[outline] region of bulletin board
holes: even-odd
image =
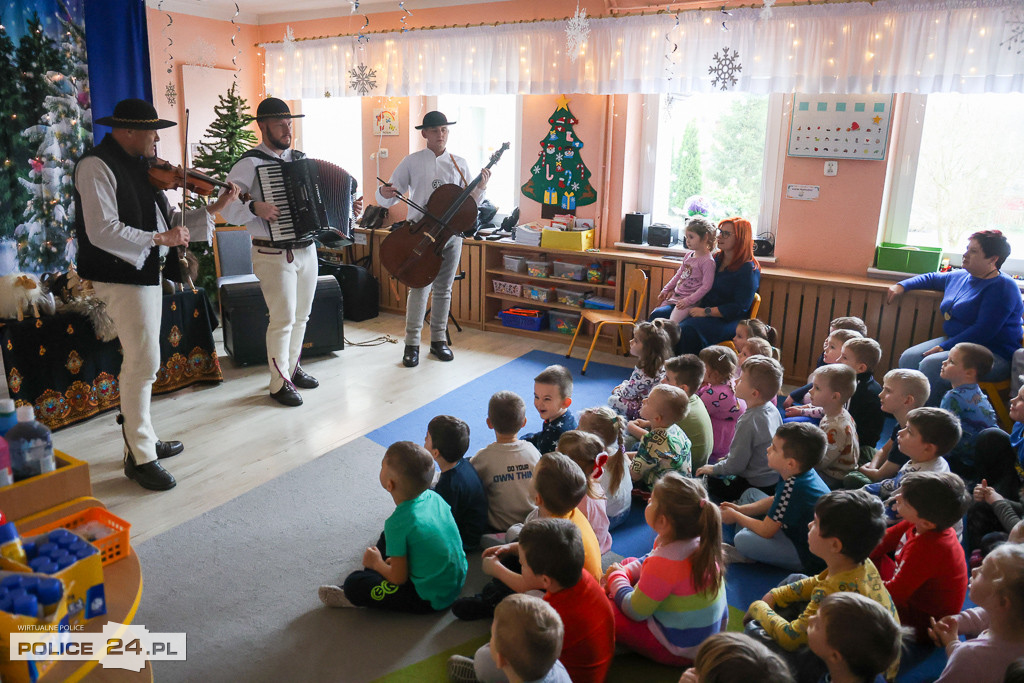
[[[894,95],[807,95],[798,93],[794,97],[788,149],[788,156],[842,159],[853,159],[880,161],[885,160],[892,117]]]

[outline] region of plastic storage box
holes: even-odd
[[[552,287],[531,286],[526,288],[524,293],[525,297],[534,300],[541,302],[552,302],[556,300],[556,288]]]
[[[550,325],[552,330],[565,334],[574,335],[581,319],[581,315],[576,313],[561,311],[550,311]]]
[[[42,534],[58,528],[66,528],[77,532],[100,550],[103,566],[107,565],[128,556],[130,548],[129,543],[130,524],[102,507],[92,507],[39,527],[33,529],[32,534]],[[105,529],[110,533],[96,534],[96,529]]]
[[[583,307],[588,293],[578,291],[559,287],[556,290],[558,302],[563,304],[572,306]]]
[[[552,273],[552,263],[545,260],[527,260],[526,262],[528,275],[535,277],[550,277]]]
[[[499,280],[493,280],[492,282],[495,294],[519,297],[522,295],[522,284],[518,283],[507,282]]]
[[[607,297],[588,297],[584,302],[584,307],[593,309],[608,310],[614,310],[614,300]]]
[[[876,267],[880,270],[885,270],[917,274],[937,271],[942,257],[942,249],[935,247],[921,247],[896,243],[888,243],[884,242],[876,248]]]
[[[587,269],[587,265],[558,261],[554,261],[553,266],[553,276],[557,278],[570,279],[578,281],[583,281],[586,277]]]
[[[536,331],[548,328],[548,317],[547,312],[537,310],[538,316],[518,315],[507,310],[497,313],[503,325],[507,327]]]
[[[526,261],[525,257],[505,254],[503,258],[504,269],[512,272],[525,273],[527,269]]]

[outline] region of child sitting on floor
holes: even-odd
[[[608,405],[619,414],[625,416],[628,421],[638,417],[641,403],[655,385],[661,382],[664,376],[664,362],[670,356],[671,350],[667,333],[647,321],[637,324],[629,347],[630,355],[637,357],[637,363],[630,377],[614,389],[608,401]]]
[[[756,681],[760,683],[794,683],[794,679],[785,662],[760,642],[743,633],[729,632],[720,632],[704,640],[699,646],[693,666],[682,673],[679,683],[734,683],[742,681]]]
[[[987,348],[979,344],[969,343],[958,343],[951,349],[947,358],[942,364],[940,376],[953,386],[942,398],[940,407],[949,411],[959,418],[963,436],[947,457],[951,470],[961,476],[965,481],[974,482],[978,480],[975,464],[975,441],[978,434],[985,429],[997,426],[997,417],[989,399],[978,385],[978,378],[986,376],[991,369],[994,359],[993,353]]]
[[[692,468],[695,470],[707,463],[714,446],[714,434],[710,416],[706,407],[698,394],[698,390],[703,383],[705,370],[704,364],[696,354],[686,354],[669,359],[665,365],[665,378],[663,382],[683,389],[689,398],[687,414],[677,423],[690,440]]]
[[[643,402],[640,413],[641,419],[629,423],[628,427],[642,434],[637,452],[627,454],[631,461],[630,475],[636,489],[643,493],[649,493],[657,479],[667,471],[675,471],[687,476],[692,476],[690,441],[676,423],[685,416],[689,402],[685,392],[677,387],[665,384],[658,384]]]
[[[716,265],[711,253],[714,248],[716,236],[716,227],[705,217],[696,217],[687,221],[685,228],[685,246],[691,250],[684,258],[677,271],[665,285],[659,295],[657,305],[673,305],[668,319],[677,325],[683,321],[711,288],[713,283]]]
[[[391,445],[383,456],[379,478],[381,485],[393,498],[397,508],[386,521],[379,546],[367,548],[362,559],[364,569],[350,574],[342,587],[331,585],[320,586],[318,596],[327,607],[367,607],[415,613],[427,613],[449,608],[463,588],[468,566],[457,526],[447,503],[429,487],[434,473],[434,462],[426,449],[412,442],[402,441]]]
[[[776,349],[769,344],[767,340],[757,337],[750,337],[738,351],[738,362],[740,366],[748,358],[755,355],[761,355],[778,360]]]
[[[783,367],[773,359],[761,356],[753,356],[743,364],[740,377],[736,384],[736,397],[746,402],[747,409],[737,422],[736,431],[730,446],[728,457],[714,465],[707,465],[697,470],[696,476],[708,476],[707,486],[710,494],[719,500],[735,501],[748,488],[758,488],[771,496],[780,477],[768,464],[766,454],[775,432],[782,423],[782,419],[777,409],[768,401],[778,393],[782,381]]]
[[[722,520],[724,524],[735,524],[741,528],[735,535],[732,547],[726,546],[727,559],[734,561],[755,560],[794,571],[821,572],[825,563],[808,549],[808,524],[813,521],[814,507],[820,497],[830,491],[814,469],[826,449],[826,438],[821,429],[809,423],[787,423],[778,428],[767,451],[768,465],[781,476],[773,498],[755,488],[748,489],[736,503],[722,502]]]
[[[607,459],[598,480],[605,492],[606,498],[606,509],[609,520],[609,529],[613,529],[624,521],[628,517],[632,500],[632,481],[628,473],[629,461],[623,446],[623,435],[626,421],[607,406],[587,408],[581,414],[579,420],[579,430],[594,434],[604,441]]]
[[[959,683],[966,680],[975,683],[1001,683],[1007,667],[1015,660],[1024,656],[1024,547],[1016,544],[1004,544],[994,549],[984,560],[980,568],[974,570],[970,583],[969,597],[978,607],[966,610],[955,616],[948,616],[933,624],[930,632],[935,643],[945,648],[948,660],[938,683]],[[964,642],[958,640],[959,633],[975,637]]]
[[[783,404],[787,419],[800,419],[817,423],[823,415],[821,408],[809,404],[809,397],[806,395],[811,386],[810,380],[807,386],[801,388],[802,394],[801,402],[790,403],[787,399]],[[839,363],[844,343],[850,339],[861,336],[856,332],[846,329],[840,329],[831,332],[825,340],[823,353],[824,365]]]
[[[481,481],[472,465],[463,457],[469,446],[470,431],[468,425],[460,419],[452,416],[441,415],[433,418],[428,424],[424,446],[431,454],[438,466],[440,474],[434,489],[449,505],[461,535],[464,549],[469,550],[476,548],[487,526],[488,507],[486,494]]]
[[[721,522],[717,508],[707,497],[702,485],[698,481],[670,472],[661,477],[655,485],[645,513],[645,521],[657,535],[652,552],[642,558],[627,558],[610,566],[603,581],[615,608],[616,642],[638,653],[665,665],[684,666],[692,664],[699,642],[707,636],[725,629],[728,619],[721,541]]]
[[[867,336],[867,325],[859,318],[851,316],[837,317],[831,321],[828,332],[822,347],[823,350],[816,363],[816,368],[826,364],[825,355],[828,344],[828,336],[838,329],[845,329],[857,331],[861,336]],[[787,408],[795,404],[801,404],[805,402],[805,397],[806,393],[810,388],[810,383],[792,391],[783,404],[783,408]]]
[[[571,372],[562,365],[550,365],[534,378],[534,405],[543,421],[542,431],[523,435],[521,439],[534,445],[541,454],[555,450],[560,434],[577,427],[576,418],[569,409],[572,402],[573,382]]]
[[[713,448],[706,464],[714,465],[727,456],[735,433],[737,421],[745,411],[746,404],[737,399],[732,382],[732,377],[737,367],[737,357],[734,351],[725,346],[713,345],[701,350],[698,355],[705,367],[704,385],[699,388],[699,396],[705,406],[711,420],[713,433]]]
[[[536,519],[524,524],[516,549],[524,576],[529,577],[533,587],[544,591],[544,600],[552,606],[562,619],[564,630],[563,645],[559,658],[574,683],[605,681],[614,653],[615,624],[611,605],[597,580],[583,569],[584,551],[578,527],[565,519]],[[485,682],[502,680],[486,645],[477,650],[474,660],[476,678]],[[485,570],[498,563],[494,557],[485,560]]]
[[[845,477],[858,466],[859,453],[856,426],[850,414],[844,407],[856,390],[856,372],[844,364],[832,364],[820,367],[811,374],[812,388],[808,393],[812,404],[821,408],[824,413],[818,425],[826,435],[828,445],[824,456],[816,468],[823,481],[832,489],[840,488]]]
[[[895,476],[902,465],[910,459],[899,450],[898,439],[899,432],[905,426],[909,411],[924,405],[930,393],[928,378],[921,371],[906,369],[894,369],[885,374],[879,396],[881,410],[892,415],[896,421],[889,439],[875,455],[871,462],[858,468],[844,479],[844,488],[857,488]]]
[[[956,474],[948,472],[919,472],[906,475],[895,497],[895,510],[903,520],[888,529],[882,541],[871,555],[899,612],[901,623],[914,628],[918,643],[927,644],[930,619],[938,619],[960,612],[967,589],[967,568],[962,547],[953,528],[965,512],[968,498],[963,482]]]
[[[757,338],[764,339],[772,347],[776,346],[778,341],[778,336],[776,330],[757,318],[751,319],[740,320],[737,324],[735,333],[732,342],[734,350],[739,354],[742,350],[747,340],[751,338]],[[772,354],[768,354],[770,358]]]
[[[512,391],[499,391],[492,396],[488,405],[487,426],[495,431],[495,442],[478,451],[470,460],[484,486],[488,502],[488,524],[494,531],[503,532],[514,524],[522,523],[533,509],[531,479],[540,454],[534,444],[517,438],[516,434],[526,423],[525,402]]]
[[[558,452],[568,457],[579,466],[586,480],[586,493],[576,508],[587,518],[597,538],[602,555],[611,549],[612,538],[609,532],[609,521],[604,490],[597,478],[601,476],[607,457],[604,453],[604,444],[597,436],[581,430],[573,430],[562,434],[558,444]]]
[[[538,681],[544,683],[571,683],[568,672],[558,658],[562,648],[564,629],[560,616],[546,601],[530,595],[514,594],[505,598],[496,608],[491,628],[491,638],[488,646],[490,654],[496,668],[502,672],[509,683],[522,683],[528,681]],[[466,657],[454,656],[448,660],[449,681],[456,683],[469,683],[477,680],[472,660]]]
[[[744,619],[748,624],[748,632],[765,638],[768,645],[785,653],[788,661],[795,662],[800,657],[792,655],[807,644],[807,629],[809,621],[818,611],[822,600],[829,594],[842,591],[857,592],[877,602],[898,620],[897,611],[875,567],[868,557],[883,536],[885,529],[884,512],[880,501],[864,491],[834,491],[820,498],[816,506],[814,519],[809,528],[808,542],[810,550],[825,561],[827,568],[821,573],[771,590],[761,599],[751,604]],[[797,618],[791,621],[778,613],[785,607],[807,603]],[[898,661],[894,661],[887,672],[893,677],[898,669]]]
[[[876,452],[878,442],[884,426],[885,418],[881,408],[880,399],[881,385],[873,378],[873,371],[881,357],[882,349],[876,340],[865,337],[857,337],[844,342],[839,362],[852,368],[856,374],[856,388],[849,402],[847,409],[856,426],[857,439],[860,447],[859,463],[870,463]]]
[[[826,596],[821,602],[818,612],[808,620],[808,648],[828,666],[828,683],[887,683],[884,674],[898,657],[901,640],[901,627],[887,610],[874,600],[854,592],[837,592]]]

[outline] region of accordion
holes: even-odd
[[[274,204],[281,211],[278,220],[269,222],[271,241],[292,241],[312,238],[328,247],[339,248],[352,243],[352,199],[356,191],[357,181],[341,167],[326,161],[305,158],[291,162],[266,164],[257,167],[257,176],[264,200]]]

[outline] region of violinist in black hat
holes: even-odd
[[[449,126],[456,124],[439,111],[430,111],[423,117],[422,124],[415,127],[426,141],[427,148],[405,157],[395,170],[388,184],[381,185],[376,192],[376,201],[386,208],[397,204],[399,192],[419,206],[425,206],[434,190],[444,184],[454,184],[465,188],[472,180],[466,160],[450,153],[446,148]],[[462,238],[455,235],[443,247],[441,268],[433,283],[421,288],[410,288],[407,301],[405,346],[402,365],[409,368],[418,365],[421,331],[426,311],[428,295],[431,295],[430,318],[430,353],[442,361],[451,361],[455,357],[447,343],[447,326],[451,300],[452,284],[461,258]],[[491,172],[486,168],[481,171],[481,180],[471,195],[478,205],[482,200]],[[417,221],[423,214],[410,207],[408,217],[410,221]]]
[[[291,147],[293,141],[292,120],[305,115],[292,113],[286,102],[270,96],[258,105],[255,118],[262,137],[262,143],[243,154],[232,168],[227,178],[253,197],[251,202],[232,202],[222,214],[229,223],[246,227],[252,238],[252,255],[253,269],[268,307],[269,317],[266,339],[270,397],[284,406],[300,406],[304,402],[297,389],[314,389],[320,383],[300,367],[301,350],[317,284],[318,264],[315,246],[311,238],[274,242],[268,222],[279,219],[281,208],[263,198],[256,170],[260,165],[289,163],[306,157],[303,153]],[[353,210],[357,215],[362,209],[362,199],[353,200]]]
[[[124,354],[119,382],[122,431],[125,444],[124,473],[146,489],[167,490],[177,483],[159,462],[184,451],[180,441],[160,441],[155,434],[150,412],[152,389],[160,364],[159,338],[163,299],[159,273],[169,247],[187,246],[191,239],[209,241],[214,225],[214,215],[238,195],[234,185],[210,206],[182,213],[171,207],[163,192],[149,183],[149,160],[155,159],[159,131],[177,124],[160,118],[152,104],[138,98],[119,101],[111,115],[94,121],[114,129],[79,160],[74,171],[75,197],[75,227],[78,243],[77,270],[83,278],[93,281],[97,298],[103,301],[117,331]]]

